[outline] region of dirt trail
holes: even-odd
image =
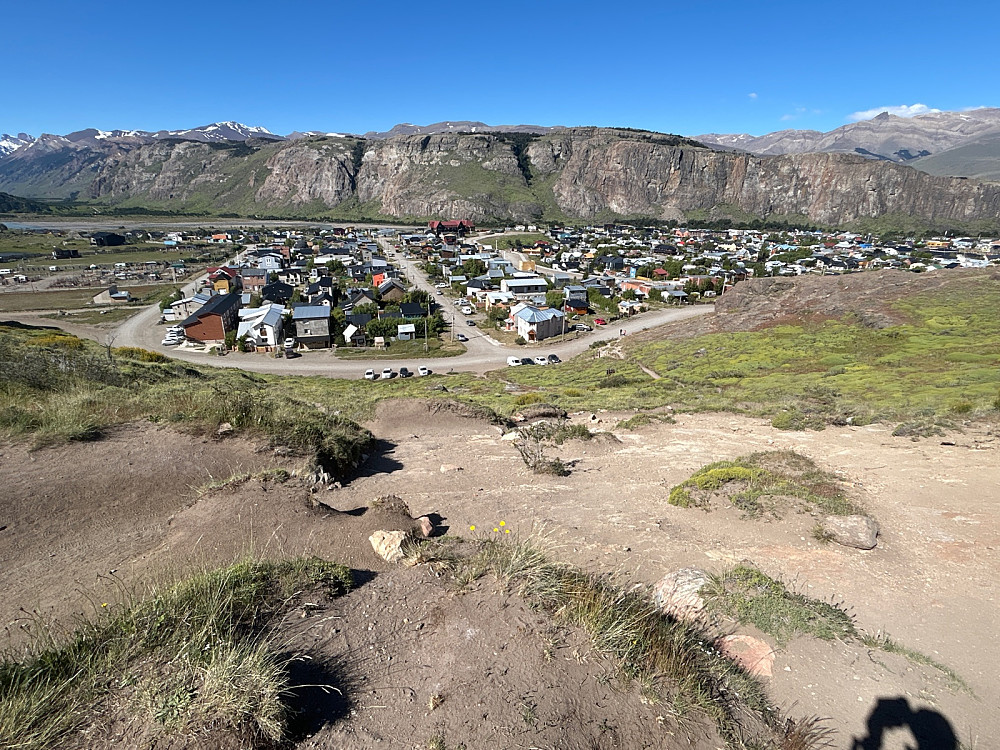
[[[897,641],[955,669],[975,691],[975,698],[952,688],[938,672],[856,644],[798,638],[783,646],[751,629],[777,649],[770,687],[777,701],[797,715],[827,715],[838,732],[835,747],[849,749],[879,700],[905,698],[911,705],[940,712],[969,747],[986,747],[1000,734],[1000,716],[984,708],[1000,704],[995,666],[1000,660],[994,625],[1000,618],[994,577],[1000,555],[1000,439],[988,424],[920,443],[893,437],[888,426],[831,427],[822,432],[782,433],[761,420],[721,415],[682,415],[675,424],[653,424],[633,432],[615,429],[621,414],[576,415],[575,419],[612,434],[587,442],[569,442],[557,454],[574,465],[571,476],[559,478],[531,475],[499,428],[452,411],[432,411],[425,402],[387,402],[369,426],[385,445],[346,487],[314,494],[294,480],[285,484],[251,482],[200,495],[193,488],[222,477],[279,462],[246,442],[204,440],[149,426],[126,428],[104,441],[30,452],[21,445],[0,447],[0,485],[5,488],[0,535],[0,596],[5,624],[17,619],[19,607],[71,613],[100,586],[99,574],[146,575],[195,561],[222,562],[247,549],[275,555],[319,554],[376,577],[350,596],[363,609],[331,613],[360,626],[367,606],[386,661],[359,665],[375,693],[359,692],[364,711],[312,738],[317,747],[375,747],[388,742],[411,720],[418,733],[401,735],[421,747],[438,728],[453,742],[473,740],[472,746],[512,747],[511,737],[524,737],[524,720],[509,707],[524,700],[519,681],[488,696],[487,722],[516,733],[488,742],[467,725],[477,717],[472,695],[502,670],[516,670],[528,680],[540,646],[514,640],[527,615],[517,609],[484,609],[486,620],[473,617],[493,596],[488,585],[467,599],[455,600],[418,580],[426,572],[380,577],[389,570],[367,546],[371,530],[394,521],[362,510],[377,495],[398,494],[414,514],[438,513],[444,529],[467,536],[472,525],[488,536],[501,519],[522,536],[544,527],[544,542],[558,559],[648,585],[678,567],[694,565],[716,572],[745,559],[809,596],[845,604],[867,632],[886,631]],[[734,510],[680,509],[666,503],[669,489],[706,463],[764,449],[795,449],[841,477],[853,496],[883,524],[879,546],[868,553],[813,540],[813,517],[794,513],[772,522],[745,520]],[[334,656],[366,644],[330,621],[307,637]],[[464,655],[454,639],[469,628],[482,630],[492,616],[498,627],[473,640],[477,656]],[[434,636],[416,646],[401,620],[436,622]],[[427,695],[440,682],[457,712],[427,711]],[[547,721],[563,721],[558,692],[534,700]],[[565,686],[579,677],[568,671],[558,678],[567,702],[572,696]],[[897,732],[883,750],[900,750],[908,736]],[[390,704],[401,712],[396,719],[382,717]],[[621,747],[642,747],[621,734]]]

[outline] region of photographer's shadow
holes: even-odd
[[[853,750],[889,750],[889,746],[884,744],[886,734],[891,730],[908,730],[916,744],[906,744],[902,746],[910,750],[958,750],[959,746],[957,737],[949,721],[939,712],[925,708],[914,711],[904,696],[893,698],[879,698],[868,717],[866,725],[868,736],[860,739],[854,738]]]

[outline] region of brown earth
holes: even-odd
[[[292,463],[241,440],[198,439],[149,425],[123,428],[101,442],[30,451],[22,445],[1,446],[0,614],[15,627],[23,607],[63,617],[115,590],[105,577],[113,570],[128,581],[180,570],[189,563],[219,564],[247,551],[270,555],[317,554],[352,566],[362,586],[312,617],[289,616],[288,643],[329,662],[348,694],[344,701],[315,693],[300,728],[302,748],[426,747],[438,735],[451,747],[687,747],[673,723],[639,700],[634,687],[607,680],[613,670],[576,632],[554,632],[551,623],[486,578],[467,593],[457,593],[430,570],[392,567],[373,555],[367,539],[372,530],[409,525],[400,515],[364,509],[373,498],[393,492],[408,503],[412,516],[437,512],[450,533],[491,536],[501,520],[520,537],[541,531],[553,557],[647,585],[678,567],[697,566],[716,572],[745,559],[807,595],[844,604],[868,633],[882,632],[956,670],[975,695],[956,689],[936,670],[857,644],[798,638],[783,646],[751,628],[729,628],[762,638],[776,649],[769,686],[776,701],[795,715],[829,716],[838,748],[851,748],[879,699],[903,698],[913,707],[940,712],[968,747],[987,747],[1000,732],[1000,717],[986,707],[1000,705],[995,666],[1000,654],[993,632],[999,611],[994,580],[1000,545],[1000,485],[995,428],[980,423],[950,436],[917,442],[892,436],[886,426],[828,428],[823,432],[784,433],[757,419],[698,414],[629,432],[614,429],[620,414],[575,417],[615,436],[568,443],[555,453],[574,466],[570,477],[533,476],[497,426],[451,411],[431,411],[426,403],[389,402],[369,425],[384,447],[345,488],[312,492],[295,478],[283,484],[252,480],[199,494],[195,488],[232,474]],[[667,504],[668,490],[705,463],[770,448],[796,450],[842,478],[851,495],[883,525],[878,548],[868,552],[819,543],[809,534],[816,519],[801,513],[770,521],[747,520],[731,509],[680,509]],[[907,730],[889,730],[881,750],[896,750],[914,742]],[[696,729],[695,746],[714,747],[710,733]]]

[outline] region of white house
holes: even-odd
[[[281,339],[283,330],[283,316],[286,311],[281,305],[269,304],[258,308],[247,308],[239,310],[239,321],[236,338],[240,339],[246,336],[247,343],[252,344],[254,348],[269,351],[277,346]]]
[[[515,324],[518,335],[530,342],[543,340],[561,334],[564,329],[565,314],[561,311],[551,308],[540,309],[529,305],[517,305],[512,312],[512,318]]]
[[[401,341],[408,340],[412,340],[416,338],[416,329],[415,324],[411,323],[406,324],[399,324],[397,328],[397,339]]]

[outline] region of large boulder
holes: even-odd
[[[380,530],[374,532],[369,539],[375,553],[388,562],[393,563],[400,562],[405,556],[401,546],[411,536],[410,532],[397,530],[391,531]]]
[[[861,515],[852,515],[850,516],[830,516],[826,518],[822,525],[823,530],[830,536],[831,540],[841,545],[869,551],[876,546],[879,529],[879,525],[872,517]]]
[[[682,568],[666,575],[654,587],[653,597],[656,604],[661,610],[679,620],[692,621],[699,619],[706,604],[700,594],[700,590],[709,580],[709,574],[703,570],[695,568]]]

